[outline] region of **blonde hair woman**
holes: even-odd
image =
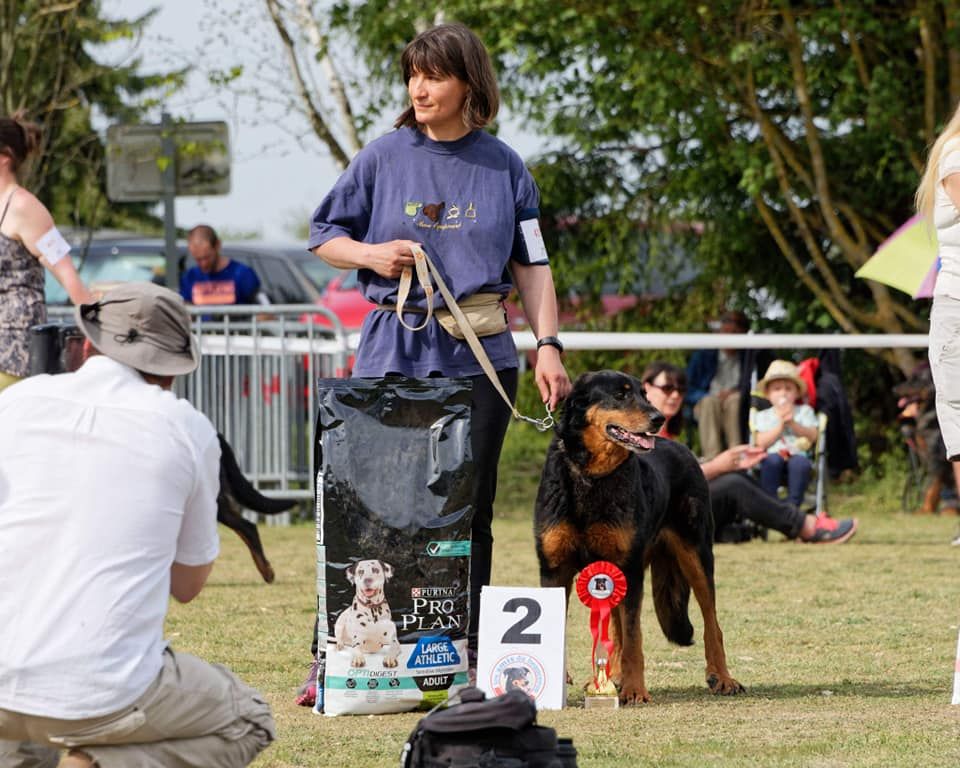
[[[952,462],[954,474],[960,488],[960,106],[930,149],[926,168],[916,194],[916,208],[936,230],[941,267],[937,278],[930,321],[928,353],[936,395],[936,411],[948,459]],[[960,704],[960,677],[955,677],[952,704]],[[960,544],[959,535],[953,544]]]
[[[937,414],[948,457],[953,463],[955,474],[960,481],[960,374],[960,109],[958,109],[934,143],[929,154],[926,168],[916,194],[916,208],[936,231],[941,268],[937,278],[931,315],[928,353],[936,392]]]

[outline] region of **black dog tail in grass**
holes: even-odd
[[[694,632],[689,616],[688,610],[690,593],[690,586],[683,576],[674,556],[662,542],[658,542],[653,546],[650,558],[652,592],[657,618],[667,639],[676,644],[684,646],[692,645]]]
[[[297,502],[292,499],[280,499],[268,497],[260,493],[247,479],[241,470],[231,447],[222,434],[218,432],[218,438],[221,450],[221,472],[226,476],[227,484],[234,499],[239,505],[252,511],[268,515],[278,514],[292,508]]]

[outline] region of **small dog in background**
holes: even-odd
[[[912,440],[920,459],[926,467],[928,479],[922,495],[921,507],[913,511],[917,514],[952,513],[957,515],[957,500],[940,510],[941,498],[945,491],[956,491],[953,470],[946,456],[946,451],[939,428],[935,405],[935,390],[929,365],[924,362],[914,369],[909,378],[893,388],[894,395],[898,398],[897,405],[901,410],[897,417],[901,432],[908,442]]]
[[[249,482],[242,472],[231,447],[222,434],[218,433],[221,450],[220,471],[220,488],[217,499],[217,517],[218,521],[237,533],[248,548],[257,569],[267,583],[273,583],[275,576],[274,571],[266,556],[255,524],[243,517],[243,508],[262,514],[273,515],[289,510],[297,502],[289,499],[275,499],[264,496]]]

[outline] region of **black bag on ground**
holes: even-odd
[[[470,687],[461,691],[459,704],[432,711],[420,720],[405,745],[401,759],[401,768],[576,768],[576,751],[570,739],[558,739],[554,728],[536,725],[536,708],[533,700],[521,691],[515,690],[488,700],[480,689]]]

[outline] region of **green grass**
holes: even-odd
[[[687,649],[670,646],[659,631],[649,598],[644,602],[644,646],[652,704],[611,712],[583,710],[580,685],[570,686],[567,710],[540,713],[539,721],[574,739],[581,767],[666,766],[956,766],[960,761],[960,707],[949,706],[960,609],[960,549],[948,545],[957,528],[957,518],[907,516],[899,511],[900,476],[891,471],[885,479],[829,489],[833,516],[858,515],[862,528],[850,543],[837,546],[802,545],[771,534],[769,541],[715,547],[719,615],[731,672],[749,689],[745,696],[714,698],[705,687],[701,621],[694,605],[695,645]],[[300,523],[287,528],[261,527],[265,547],[278,573],[275,585],[263,585],[239,539],[222,527],[223,552],[206,589],[192,605],[171,607],[167,633],[175,647],[228,665],[264,693],[274,708],[279,738],[254,764],[260,768],[395,766],[401,747],[420,714],[331,718],[318,716],[292,703],[307,666],[314,604],[314,526]],[[494,584],[535,586],[537,578],[530,519],[543,443],[526,431],[507,440],[495,531]],[[568,662],[575,680],[581,685],[589,672],[589,634],[585,609],[572,603],[567,631]]]

